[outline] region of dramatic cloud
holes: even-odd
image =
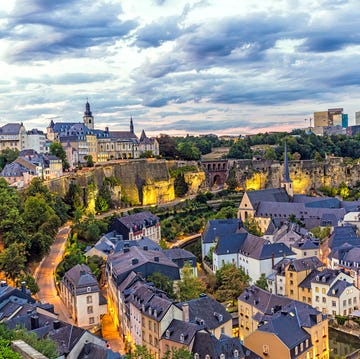
[[[0,116],[2,123],[23,121],[26,127],[46,128],[50,119],[80,121],[88,97],[97,127],[128,128],[129,117],[133,116],[137,133],[143,128],[149,133],[167,132],[172,133],[240,133],[308,126],[304,119],[316,111],[334,107],[343,107],[352,124],[359,94],[358,58],[360,43],[358,11],[359,7],[357,0],[307,0],[290,2],[273,0],[255,3],[249,0],[156,0],[145,2],[130,0],[101,0],[93,2],[82,0],[45,1],[41,0],[19,0],[0,5],[0,64],[3,74],[0,83]]]

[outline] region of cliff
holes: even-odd
[[[174,179],[170,176],[167,163],[163,160],[151,160],[141,159],[143,160],[121,161],[115,161],[92,168],[87,168],[79,171],[75,174],[71,174],[47,182],[50,191],[63,196],[68,192],[69,184],[72,182],[83,188],[85,200],[85,190],[89,184],[94,184],[97,189],[102,187],[104,179],[111,177],[116,178],[120,184],[113,188],[113,196],[133,205],[149,205],[167,202],[175,199],[174,184]],[[198,189],[206,187],[206,178],[204,172],[201,171],[186,175],[186,179],[189,183],[189,192],[193,193],[197,193]]]

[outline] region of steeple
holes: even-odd
[[[134,127],[132,117],[131,115],[130,122],[130,133],[134,133]]]
[[[83,117],[83,121],[86,127],[87,127],[90,129],[94,129],[94,118],[90,109],[90,105],[88,101],[89,100],[87,100],[85,108],[84,116]]]
[[[284,152],[284,168],[283,179],[281,185],[286,191],[291,198],[292,198],[294,194],[293,191],[292,182],[290,178],[289,166],[288,162],[287,145],[285,141]]]

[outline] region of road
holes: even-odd
[[[59,296],[55,285],[54,272],[57,266],[60,262],[62,260],[65,249],[67,239],[71,229],[69,224],[60,228],[53,244],[50,249],[49,255],[44,258],[37,268],[34,276],[40,289],[37,295],[39,301],[43,303],[47,302],[53,304],[55,309],[55,313],[59,313],[59,319],[74,325],[73,319],[72,320],[66,307]]]

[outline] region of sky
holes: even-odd
[[[175,135],[216,133],[235,135],[307,127],[314,111],[325,111],[329,108],[342,107],[349,116],[349,125],[354,123],[355,111],[360,111],[360,58],[360,2],[355,0],[98,0],[17,0],[0,2],[0,126],[10,122],[23,122],[27,130],[34,128],[45,130],[51,120],[81,122],[86,101],[90,102],[96,129],[128,130],[130,115],[133,119],[136,133],[144,129],[149,136],[164,133]]]

